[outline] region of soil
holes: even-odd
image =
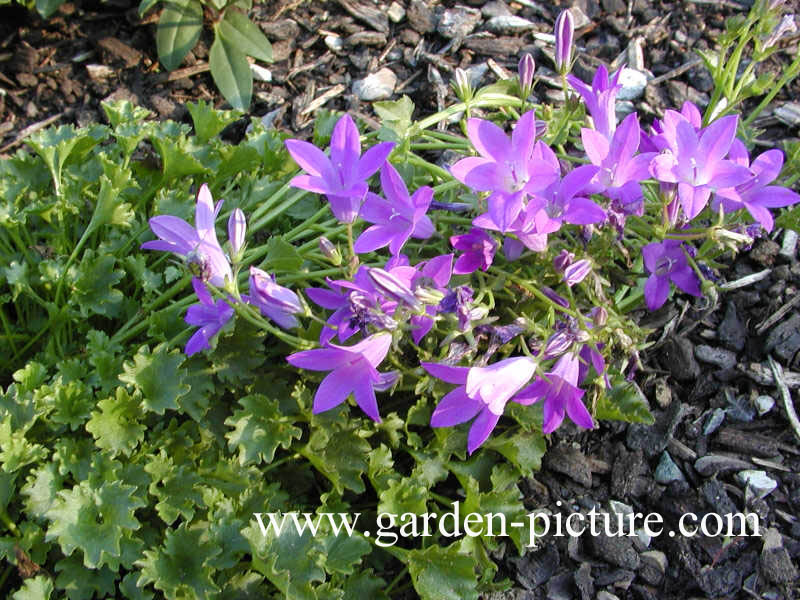
[[[513,550],[499,559],[503,573],[515,583],[512,591],[487,595],[490,599],[800,598],[800,432],[792,431],[784,405],[797,398],[800,381],[800,271],[796,234],[778,229],[731,262],[728,271],[716,274],[732,288],[715,302],[678,299],[656,313],[637,315],[641,323],[659,331],[634,377],[658,417],[654,426],[607,423],[589,434],[564,426],[554,435],[541,472],[524,483],[528,506],[563,513],[597,510],[662,514],[666,533],[657,537],[547,537],[536,550],[519,558]],[[345,0],[312,2],[280,1],[256,4],[251,15],[273,43],[275,62],[267,66],[272,81],[256,82],[249,116],[268,117],[275,126],[308,137],[318,108],[347,110],[374,124],[372,107],[354,93],[354,82],[387,67],[397,79],[387,97],[409,95],[422,115],[454,99],[447,85],[456,67],[475,67],[484,84],[515,69],[521,54],[531,51],[540,67],[552,67],[552,47],[536,39],[533,33],[551,33],[555,16],[567,3],[466,1],[467,11],[451,2]],[[178,71],[167,73],[158,65],[154,38],[157,12],[140,19],[135,5],[125,0],[65,4],[49,21],[14,5],[0,8],[0,155],[14,152],[32,131],[51,124],[103,122],[102,100],[126,98],[151,109],[158,117],[188,121],[185,102],[200,99],[224,107],[208,72],[209,30]],[[704,105],[713,83],[693,52],[714,46],[727,17],[747,9],[734,1],[646,2],[642,0],[576,0],[586,20],[577,31],[582,53],[574,71],[585,80],[600,62],[618,64],[637,61],[637,46],[654,78],[635,105],[645,121],[688,99]],[[724,515],[754,511],[761,519],[761,536],[668,536],[684,513]],[[764,130],[756,144],[772,148],[797,135],[798,124],[778,120],[773,109],[800,96],[800,83],[795,80],[757,121]],[[509,13],[533,22],[525,33],[488,33],[489,18]],[[776,69],[794,57],[800,36],[793,34],[769,67]],[[455,28],[474,26],[473,33],[454,37],[442,18],[445,13],[455,18]],[[784,401],[769,360],[778,365],[790,399]],[[536,90],[547,99],[557,95],[544,76]]]

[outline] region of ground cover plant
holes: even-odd
[[[558,108],[528,104],[535,66],[525,57],[516,78],[475,91],[461,72],[453,83],[461,103],[416,121],[408,99],[375,105],[383,127],[364,136],[350,115],[321,116],[312,143],[293,140],[255,123],[240,145],[227,145],[217,135],[238,115],[191,104],[193,127],[147,119],[146,112],[127,103],[105,105],[109,125],[51,129],[30,138],[27,150],[3,162],[3,372],[13,373],[0,404],[2,554],[9,562],[0,585],[16,598],[165,597],[373,597],[476,598],[479,592],[507,587],[492,557],[506,540],[488,535],[420,537],[420,531],[397,543],[367,535],[378,514],[417,515],[433,511],[494,512],[527,525],[508,532],[519,553],[531,538],[518,480],[539,468],[548,435],[568,420],[588,430],[605,420],[651,421],[646,401],[629,379],[648,336],[626,314],[636,306],[658,309],[675,289],[713,300],[716,260],[775,226],[769,209],[794,204],[800,197],[778,183],[783,161],[780,151],[752,152],[743,141],[750,133],[738,117],[713,104],[704,116],[690,102],[645,128],[634,113],[617,122],[614,110],[618,74],[600,68],[590,86],[568,75],[573,51],[568,14],[557,23],[556,63],[571,99]],[[274,512],[364,514],[352,536],[322,519],[319,531],[268,530],[256,516]],[[735,59],[712,71],[730,108],[752,90],[741,79]],[[739,28],[756,41],[778,23],[764,3]],[[432,129],[447,119],[460,124],[463,136]],[[431,159],[448,149],[460,158],[444,167]],[[20,564],[30,577],[11,586]]]

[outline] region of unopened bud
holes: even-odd
[[[584,279],[591,272],[591,262],[587,259],[582,259],[568,266],[564,272],[564,280],[567,286],[571,287]]]
[[[795,14],[788,14],[783,16],[781,20],[765,41],[763,46],[764,50],[771,48],[777,44],[780,39],[788,33],[792,33],[798,30],[795,24]]]
[[[236,207],[229,217],[228,228],[229,241],[231,246],[232,258],[233,262],[238,262],[244,247],[246,230],[246,219],[242,210]]]
[[[555,24],[555,62],[556,70],[562,75],[568,73],[571,67],[573,46],[574,30],[574,20],[570,11],[567,9],[561,12],[557,18]]]
[[[451,84],[457,97],[463,102],[466,102],[472,99],[474,93],[468,73],[463,68],[455,68],[455,79]]]
[[[520,83],[522,99],[526,99],[530,96],[533,86],[533,81],[535,69],[535,63],[531,53],[525,53],[518,65],[518,72]]]
[[[607,310],[603,307],[597,306],[590,311],[590,315],[594,326],[599,328],[605,326],[608,320],[608,314]]]
[[[419,300],[415,297],[413,293],[402,281],[392,274],[380,268],[369,268],[367,272],[369,278],[377,290],[389,298],[405,304],[411,308],[414,312],[421,312],[423,307]]]
[[[319,248],[322,254],[335,266],[340,266],[342,262],[342,257],[337,247],[326,237],[323,236],[319,238]]]
[[[575,257],[574,254],[564,249],[554,258],[553,263],[554,269],[559,273],[563,273],[573,262]]]

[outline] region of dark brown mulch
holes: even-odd
[[[593,509],[662,514],[670,531],[681,514],[756,512],[762,519],[762,537],[722,537],[594,538],[548,538],[538,550],[517,558],[512,551],[500,562],[516,588],[489,598],[527,599],[702,598],[795,598],[800,594],[797,565],[800,547],[800,445],[790,429],[767,359],[771,354],[783,368],[793,399],[800,388],[800,320],[797,303],[800,265],[790,234],[778,231],[735,260],[723,277],[729,282],[762,272],[763,279],[724,294],[715,308],[679,300],[654,315],[641,315],[642,322],[669,332],[645,356],[637,379],[658,418],[653,427],[607,423],[589,435],[566,427],[555,435],[540,474],[525,482],[528,506],[566,513]],[[273,42],[275,63],[268,66],[271,82],[256,82],[251,116],[269,116],[277,127],[307,136],[317,108],[348,110],[372,120],[372,108],[354,93],[354,83],[386,67],[395,77],[388,96],[410,95],[421,115],[453,99],[447,85],[456,67],[471,68],[486,83],[515,68],[521,54],[530,50],[540,66],[550,67],[552,49],[533,34],[551,32],[554,17],[567,2],[465,2],[466,8],[451,2],[340,0],[319,2],[279,1],[255,5],[254,19]],[[178,71],[166,74],[158,65],[154,39],[155,16],[139,20],[134,3],[117,0],[67,4],[48,22],[15,6],[0,10],[0,154],[15,151],[25,134],[44,124],[102,122],[101,100],[126,97],[153,110],[159,117],[187,120],[186,101],[202,99],[223,106],[208,72],[208,32]],[[579,0],[575,3],[586,17],[577,41],[584,49],[574,71],[585,80],[601,61],[637,65],[637,47],[655,80],[634,104],[646,120],[689,99],[703,106],[713,83],[693,52],[712,47],[728,16],[743,12],[734,1],[647,2],[643,0]],[[783,123],[769,110],[761,119],[760,146],[775,146],[797,134],[798,123]],[[490,17],[509,13],[533,22],[525,33],[488,32]],[[761,499],[742,483],[742,471],[761,470],[777,487]],[[775,106],[800,98],[800,85],[796,81],[776,99]],[[547,100],[558,95],[544,78],[536,91]],[[768,396],[775,405],[760,416],[753,407],[769,405]],[[777,69],[789,54],[782,52],[773,63]],[[784,43],[796,53],[797,36]]]

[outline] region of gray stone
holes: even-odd
[[[560,444],[552,448],[546,453],[544,461],[547,468],[551,470],[567,476],[586,487],[591,487],[592,483],[592,472],[588,461],[585,455],[580,451],[565,444]]]
[[[736,474],[736,478],[739,482],[748,491],[758,498],[763,498],[776,489],[778,484],[775,480],[771,478],[762,470],[745,470]]]
[[[272,82],[272,74],[270,70],[254,63],[249,65],[253,76],[256,81],[267,82]]]
[[[438,22],[437,31],[444,37],[450,39],[462,39],[471,33],[481,21],[481,11],[461,5],[457,5],[451,9],[445,10]]]
[[[794,314],[791,318],[783,322],[773,329],[768,336],[765,345],[765,351],[768,353],[774,351],[776,355],[786,361],[791,361],[797,352],[800,351],[800,312]]]
[[[638,575],[648,583],[655,586],[660,585],[664,578],[668,565],[668,560],[666,556],[663,552],[656,550],[651,550],[640,555],[641,561],[641,566]]]
[[[699,365],[694,357],[693,346],[691,342],[684,337],[673,338],[666,339],[659,357],[663,367],[667,369],[675,379],[681,382],[690,382],[694,381],[699,377],[701,370]]]
[[[342,51],[344,48],[344,41],[341,37],[334,35],[328,35],[324,38],[324,42],[328,48],[332,51],[337,53]]]
[[[517,570],[516,577],[520,584],[527,589],[533,590],[546,583],[557,572],[560,562],[560,556],[556,547],[552,544],[548,544],[535,552],[529,553],[518,559],[513,560]]]
[[[599,536],[590,536],[588,539],[588,546],[593,555],[609,563],[625,569],[637,570],[640,565],[640,560],[639,555],[636,551],[630,538],[626,536],[607,536],[602,529]]]
[[[763,538],[764,542],[761,554],[761,569],[768,580],[777,584],[785,584],[796,581],[798,574],[797,569],[794,565],[787,551],[783,546],[783,540],[781,534],[773,528],[769,528],[765,533]]]
[[[390,21],[394,23],[399,23],[404,18],[406,14],[405,10],[402,5],[395,1],[396,2],[392,2],[387,11],[387,15]]]
[[[661,484],[666,485],[675,481],[681,481],[685,480],[685,476],[666,450],[662,454],[658,465],[655,470],[654,477],[656,481]]]
[[[738,352],[744,348],[747,337],[747,331],[746,327],[738,315],[735,303],[730,300],[726,306],[726,311],[724,317],[717,330],[717,336],[719,340],[727,349]]]
[[[624,68],[620,74],[618,82],[622,86],[617,95],[617,99],[621,101],[628,100],[636,100],[642,96],[647,85],[647,75],[643,72],[628,68]]]
[[[716,348],[702,344],[695,347],[695,357],[699,360],[716,366],[722,369],[730,369],[736,366],[737,362],[737,358],[735,353],[721,348]]]
[[[798,233],[790,229],[785,229],[780,250],[779,255],[787,260],[794,260],[798,241]]]
[[[596,600],[619,600],[619,597],[611,593],[604,590],[602,590],[596,595]]]
[[[716,407],[707,420],[702,433],[707,436],[715,432],[721,425],[724,421],[726,413],[725,409],[717,408]]]
[[[547,600],[573,600],[572,586],[573,582],[573,576],[572,572],[566,572],[552,578],[547,584],[546,595]]]
[[[701,475],[709,477],[717,473],[731,471],[748,469],[752,466],[750,463],[734,457],[722,455],[706,455],[695,461],[694,467]]]
[[[511,15],[511,12],[506,4],[503,0],[492,0],[482,6],[481,9],[482,14],[485,18],[490,19],[494,17]]]
[[[353,93],[363,101],[385,100],[391,97],[397,82],[397,78],[393,71],[386,66],[377,72],[369,75],[365,79],[357,80],[353,83]]]
[[[775,405],[775,400],[771,396],[763,395],[759,395],[754,401],[755,406],[759,416],[762,416],[770,411]]]
[[[493,33],[500,34],[516,34],[528,31],[535,27],[534,23],[526,19],[511,15],[503,15],[492,17],[485,25],[487,30]]]
[[[432,8],[430,8],[427,2],[423,0],[411,0],[406,13],[406,16],[412,29],[422,34],[435,32],[438,22],[438,17]]]
[[[796,126],[800,125],[800,103],[792,102],[787,102],[787,103],[775,109],[773,113],[775,117],[783,123],[790,126]]]
[[[580,595],[581,600],[593,600],[595,590],[594,581],[591,575],[591,567],[589,563],[585,562],[580,565],[574,576],[575,585]]]

